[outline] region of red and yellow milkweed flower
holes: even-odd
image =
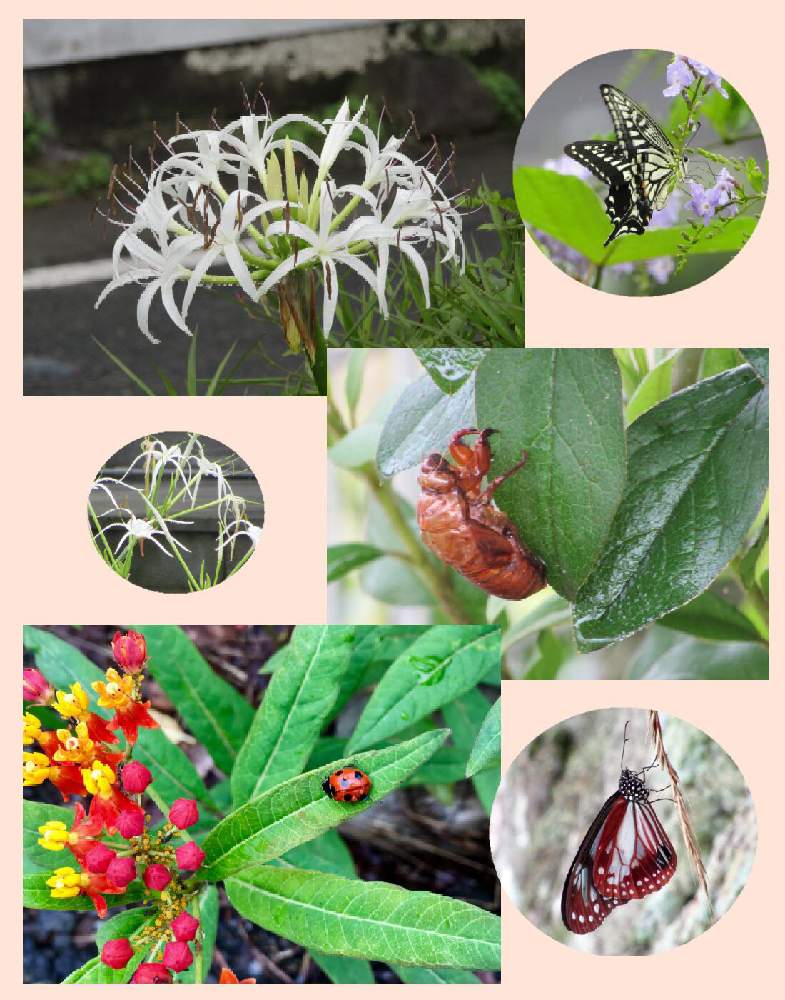
[[[85,872],[78,872],[69,865],[56,869],[46,884],[50,889],[52,898],[59,899],[73,898],[81,894],[87,895],[91,899],[100,918],[103,919],[106,915],[108,907],[104,898],[104,894],[122,894],[126,887],[120,888],[111,884],[105,875],[98,875]]]
[[[113,667],[106,670],[106,681],[96,681],[91,685],[99,696],[98,703],[100,707],[114,709],[115,715],[109,724],[112,729],[121,729],[129,743],[136,743],[139,728],[156,728],[157,724],[147,711],[151,703],[139,701],[139,682],[141,678],[139,674],[122,676]]]

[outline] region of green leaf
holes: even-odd
[[[23,643],[26,650],[33,654],[37,666],[55,689],[67,689],[74,683],[80,683],[90,699],[92,711],[104,718],[109,718],[113,713],[97,706],[91,683],[105,679],[105,674],[80,652],[76,647],[48,632],[26,625],[23,631]]]
[[[498,969],[500,965],[500,918],[468,903],[427,892],[414,892],[382,882],[369,882],[305,871],[262,866],[226,880],[227,896],[241,915],[270,931],[309,949],[390,963],[477,969]]]
[[[207,811],[216,814],[220,812],[201,778],[185,753],[168,739],[160,729],[140,729],[133,753],[133,758],[148,767],[154,777],[152,786],[158,798],[169,807],[179,797],[196,799]]]
[[[739,366],[745,360],[737,348],[706,348],[701,353],[701,361],[697,379],[704,379]]]
[[[575,637],[582,652],[620,640],[692,599],[705,590],[737,550],[759,510],[766,491],[768,471],[768,422],[767,393],[750,367],[746,365],[691,386],[648,411],[628,429],[629,475],[626,491],[614,521],[606,548],[593,572],[580,591],[574,606]]]
[[[154,917],[150,910],[141,907],[120,912],[114,916],[99,922],[96,934],[96,942],[99,954],[69,975],[63,982],[68,983],[95,984],[123,984],[129,982],[133,974],[146,956],[147,949],[136,951],[124,969],[114,970],[103,964],[100,958],[100,952],[105,942],[115,938],[128,937],[133,945],[140,932],[153,921]]]
[[[70,863],[71,856],[69,851],[52,851],[42,847],[38,843],[40,826],[50,821],[60,821],[65,823],[67,830],[72,827],[74,816],[73,809],[65,807],[36,802],[29,800],[23,800],[23,851],[26,858],[40,868],[47,870],[47,876],[57,867]]]
[[[370,807],[399,785],[435,752],[447,736],[447,730],[437,730],[393,747],[344,757],[327,767],[307,772],[261,794],[230,814],[213,828],[202,844],[207,859],[199,875],[208,880],[218,880],[250,866],[262,864],[277,857],[337,826],[351,816]],[[329,771],[348,765],[358,767],[370,775],[374,786],[368,799],[350,806],[332,800],[323,792],[322,783]]]
[[[341,690],[332,714],[334,719],[353,695],[362,688],[377,683],[390,664],[421,635],[427,630],[427,626],[355,626],[355,641],[348,667],[341,681]]]
[[[349,352],[345,388],[346,398],[350,413],[354,414],[361,395],[363,382],[365,365],[369,349],[358,348]]]
[[[369,422],[349,431],[328,450],[328,455],[333,464],[345,468],[358,468],[374,460],[379,442],[381,431],[381,425],[374,422]]]
[[[460,428],[474,425],[475,408],[474,395],[474,377],[470,377],[453,395],[445,395],[427,375],[406,387],[383,426],[376,459],[381,475],[389,477],[422,462],[429,452],[445,450],[453,433]]]
[[[393,555],[388,555],[363,566],[361,574],[361,583],[365,592],[381,602],[403,606],[431,606],[434,602],[434,598],[407,562]],[[396,528],[392,525],[386,511],[372,496],[367,503],[367,528],[368,542],[388,552],[405,554],[406,549]],[[418,532],[414,510],[404,499],[396,494],[393,500],[414,533]]]
[[[769,352],[768,348],[743,348],[741,353],[745,359],[752,367],[762,380],[768,382],[769,376]]]
[[[484,769],[499,766],[501,758],[501,696],[490,708],[480,728],[471,751],[466,770],[467,776],[471,776]]]
[[[368,563],[380,558],[386,554],[375,546],[363,543],[349,543],[329,546],[327,552],[327,583],[333,582]]]
[[[545,629],[569,623],[571,619],[569,602],[548,588],[527,599],[525,606],[527,610],[514,620],[502,637],[502,654],[506,653],[512,646],[526,638]]]
[[[188,637],[179,627],[170,625],[144,625],[135,627],[146,637],[148,652],[148,670],[165,691],[190,731],[204,746],[219,769],[228,775],[253,719],[253,709],[229,684],[216,675]]]
[[[750,620],[732,604],[711,591],[706,591],[687,604],[660,619],[659,624],[668,628],[712,641],[759,641],[761,637]]]
[[[509,470],[527,450],[527,465],[498,490],[494,498],[515,524],[524,542],[544,561],[549,583],[559,594],[572,599],[602,550],[625,484],[625,445],[620,374],[612,351],[605,349],[532,349],[514,350],[498,349],[490,352],[477,372],[477,411],[480,425],[501,431],[492,441],[495,454],[490,477]]]
[[[132,909],[124,910],[110,917],[98,922],[96,932],[96,945],[100,953],[103,946],[107,941],[119,938],[130,938],[155,916],[149,907],[137,907]]]
[[[53,898],[46,882],[56,867],[65,867],[66,863],[53,865],[50,872],[37,872],[23,875],[23,906],[37,909],[90,911],[94,909],[93,902],[84,894],[69,898]],[[108,906],[124,905],[128,903],[137,902],[144,897],[145,887],[139,880],[129,886],[123,894],[106,896]]]
[[[634,679],[654,680],[768,680],[769,668],[768,651],[758,643],[741,642],[721,643],[709,643],[690,637],[667,650],[643,671],[633,673]]]
[[[575,650],[570,642],[558,638],[551,629],[544,629],[538,636],[531,658],[526,667],[524,676],[526,680],[551,680],[557,677],[561,668]]]
[[[349,662],[354,634],[353,626],[296,626],[286,649],[287,655],[273,675],[234,766],[231,777],[233,801],[237,805],[300,773],[319,737],[339,693],[341,680]]]
[[[481,980],[475,975],[467,970],[455,969],[430,969],[419,967],[411,967],[396,965],[390,965],[394,973],[406,984],[447,984],[451,985],[468,984],[481,984]]]
[[[196,941],[197,947],[201,949],[202,957],[201,976],[198,982],[204,982],[210,969],[215,948],[219,914],[219,902],[217,888],[211,884],[200,890],[199,899],[198,918],[200,922],[200,926]],[[191,984],[196,983],[196,960],[189,968],[176,976],[175,982]],[[196,908],[192,904],[189,908],[192,915],[196,915]]]
[[[481,348],[422,348],[414,350],[417,357],[441,392],[452,395],[466,382],[479,365],[488,350]]]
[[[500,664],[500,632],[492,626],[476,626],[444,625],[433,627],[414,643],[388,669],[366,705],[349,742],[347,752],[351,752],[381,743],[450,702],[475,686],[494,663]]]
[[[669,397],[672,387],[672,375],[674,363],[678,355],[678,351],[674,351],[665,357],[649,371],[639,384],[628,402],[625,415],[627,423],[631,424],[643,413],[661,401]]]
[[[544,232],[577,250],[595,265],[608,265],[675,255],[683,241],[684,226],[650,230],[642,235],[633,234],[619,237],[607,248],[603,246],[611,228],[599,195],[584,181],[572,176],[562,175],[544,168],[518,167],[513,177],[517,203],[524,222],[530,227]],[[700,227],[692,253],[732,253],[740,250],[755,228],[756,220],[748,216],[737,216],[718,230]]]

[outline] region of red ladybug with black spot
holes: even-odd
[[[323,791],[335,801],[350,803],[358,803],[367,799],[371,791],[372,783],[368,775],[353,766],[349,765],[338,769],[329,775],[322,784]]]

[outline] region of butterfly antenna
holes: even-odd
[[[629,725],[629,719],[625,723],[623,734],[623,740],[621,756],[620,767],[620,771],[624,770],[623,769],[625,747],[628,740],[627,733]]]

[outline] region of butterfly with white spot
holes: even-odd
[[[685,175],[687,157],[676,151],[672,142],[658,124],[644,109],[618,88],[604,83],[600,91],[611,118],[617,141],[588,140],[571,143],[564,147],[565,153],[584,166],[610,189],[604,203],[613,228],[604,246],[619,236],[629,233],[640,235],[645,232],[654,211],[663,208],[674,188]]]
[[[607,799],[589,828],[575,856],[564,883],[561,904],[562,920],[567,929],[576,934],[584,934],[596,930],[614,908],[659,890],[670,880],[676,870],[677,860],[676,852],[649,799],[649,791],[640,775],[624,768],[621,773],[618,789]]]

